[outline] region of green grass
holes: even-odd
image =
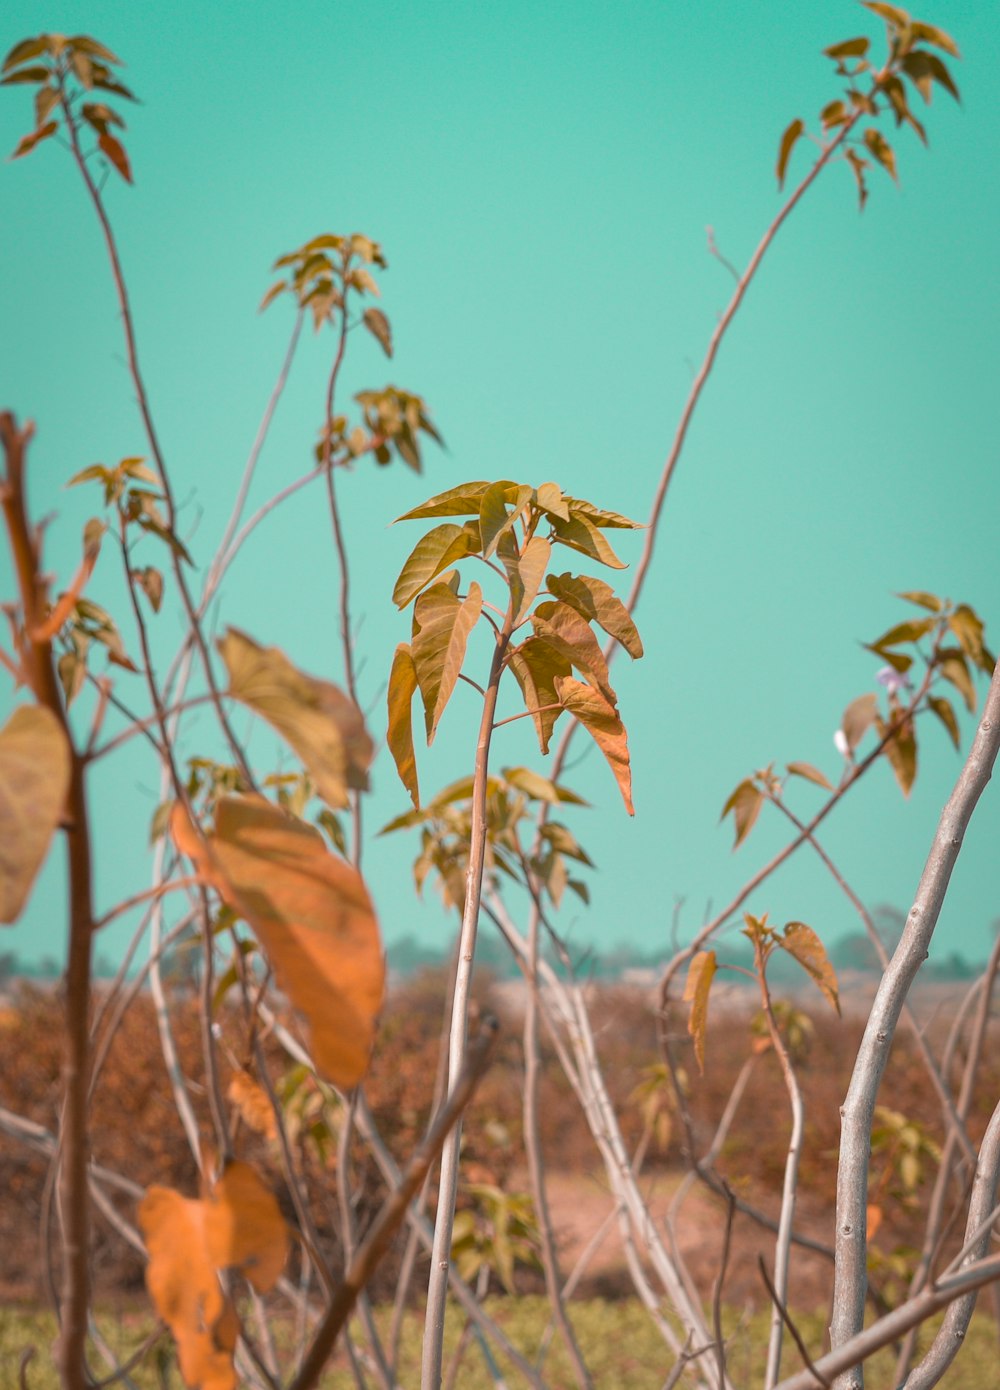
[[[597,1386],[625,1390],[660,1390],[670,1367],[670,1355],[638,1302],[593,1300],[572,1305],[572,1314],[582,1350]],[[25,1347],[34,1344],[37,1353],[28,1370],[28,1390],[59,1390],[50,1352],[56,1327],[50,1314],[11,1304],[0,1315],[0,1387],[17,1387],[19,1358]],[[995,1324],[984,1314],[975,1317],[963,1351],[940,1384],[948,1390],[996,1390],[998,1346]],[[740,1390],[750,1390],[761,1383],[769,1319],[760,1313],[742,1325],[736,1310],[726,1310],[727,1331],[736,1328],[729,1359],[731,1377]],[[548,1321],[546,1300],[538,1297],[488,1299],[487,1307],[515,1344],[533,1359]],[[135,1350],[154,1325],[146,1312],[103,1307],[97,1318],[103,1336],[123,1359]],[[181,1382],[166,1337],[130,1377],[138,1390],[180,1390]],[[418,1386],[422,1324],[415,1313],[406,1319],[399,1376],[403,1387]],[[492,1382],[475,1341],[469,1341],[456,1383],[463,1390],[491,1390]],[[552,1390],[572,1387],[575,1383],[559,1340],[554,1337],[545,1366],[545,1379]],[[894,1357],[887,1351],[867,1362],[866,1382],[871,1390],[890,1390]],[[340,1357],[322,1380],[323,1390],[348,1390],[355,1382]],[[825,1314],[799,1317],[798,1328],[811,1346],[819,1349]],[[446,1365],[461,1332],[463,1318],[457,1311],[449,1320],[446,1339]],[[509,1390],[519,1390],[525,1383],[516,1371],[500,1361]],[[800,1361],[794,1346],[787,1347],[783,1364],[785,1375],[799,1369]],[[95,1353],[91,1363],[98,1377],[108,1374],[103,1360]],[[388,1310],[378,1310],[377,1319],[383,1332],[388,1323]],[[925,1344],[933,1334],[933,1326],[924,1335]],[[288,1330],[278,1341],[287,1344]]]

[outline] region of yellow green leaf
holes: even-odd
[[[565,521],[569,521],[569,508],[558,485],[551,482],[547,482],[540,485],[536,492],[536,498],[537,506],[553,516]]]
[[[495,549],[498,539],[509,531],[531,502],[534,489],[501,480],[488,487],[481,500],[479,520],[482,554],[488,559]],[[512,504],[512,511],[507,511],[507,504]]]
[[[616,710],[599,691],[568,676],[555,677],[555,688],[558,696],[565,707],[583,726],[597,744],[613,773],[629,815],[635,815],[631,794],[631,775],[626,730]]]
[[[70,777],[71,759],[66,737],[58,718],[43,705],[18,706],[0,732],[0,923],[13,923],[20,915],[64,812]]]
[[[478,516],[483,495],[491,485],[488,481],[474,481],[455,487],[433,497],[426,502],[397,518],[396,521],[401,521],[451,515],[474,515]]]
[[[790,156],[795,144],[802,135],[805,129],[804,122],[799,118],[795,118],[785,130],[780,141],[776,170],[780,190],[783,185]]]
[[[849,704],[842,717],[841,728],[846,738],[849,749],[853,752],[877,716],[877,696],[873,693],[868,693],[858,697]]]
[[[589,556],[612,568],[625,569],[625,564],[618,557],[597,526],[586,517],[578,513],[574,506],[568,523],[556,517],[551,518],[555,539],[571,548]]]
[[[347,1088],[357,1085],[367,1068],[384,989],[383,957],[377,921],[361,874],[327,849],[320,831],[289,816],[261,796],[223,797],[216,802],[215,829],[203,838],[195,830],[182,807],[174,807],[170,826],[176,847],[190,858],[202,880],[216,889],[226,904],[249,924],[273,968],[277,984],[308,1023],[313,1058],[320,1073],[336,1085]]]
[[[465,654],[468,637],[482,610],[482,589],[473,581],[465,601],[460,601],[449,587],[440,583],[419,595],[414,612],[414,632],[411,644],[412,658],[424,706],[428,746],[432,743],[441,717],[457,682]]]
[[[707,1026],[707,1012],[710,992],[716,969],[716,956],[714,951],[699,951],[690,961],[682,1000],[691,1004],[688,1023],[688,1031],[693,1040],[695,1055],[700,1072],[704,1073],[705,1042]]]
[[[387,742],[401,780],[409,793],[415,808],[419,808],[419,789],[412,728],[412,698],[417,688],[416,671],[408,644],[399,644],[394,655],[388,686],[388,725]]]
[[[406,561],[394,587],[393,600],[400,609],[405,608],[414,597],[439,574],[454,562],[476,552],[479,548],[478,523],[466,523],[465,527],[450,523],[444,523],[430,530],[417,544]]]
[[[547,589],[559,599],[573,608],[589,622],[595,622],[610,636],[619,642],[635,660],[643,655],[643,646],[634,622],[624,604],[605,581],[589,576],[575,576],[565,573],[558,576],[550,575],[546,582]]]
[[[521,689],[526,708],[531,713],[542,753],[547,754],[553,728],[562,711],[555,683],[557,678],[570,675],[572,665],[561,653],[539,638],[531,636],[510,652],[509,664]]]
[[[820,938],[810,927],[801,922],[791,922],[786,925],[782,936],[775,938],[778,945],[794,958],[807,972],[839,1015],[840,1010],[837,978]]]
[[[329,682],[310,676],[296,668],[278,648],[263,648],[244,633],[231,627],[217,645],[229,675],[229,694],[259,714],[282,735],[298,755],[309,772],[319,794],[330,806],[343,808],[349,804],[348,792],[368,789],[368,769],[375,751],[360,710],[341,689]]]
[[[787,764],[787,770],[789,774],[799,776],[808,780],[827,790],[833,791],[832,785],[822,772],[807,762],[795,761]]]
[[[720,817],[721,821],[732,811],[735,829],[734,851],[739,846],[751,831],[760,813],[764,800],[764,792],[752,781],[746,778],[732,791],[724,806]]]

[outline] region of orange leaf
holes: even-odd
[[[846,738],[849,749],[853,752],[870,726],[875,721],[877,713],[877,697],[873,692],[858,697],[849,704],[842,717],[841,728]]]
[[[206,1205],[204,1228],[207,1253],[217,1269],[237,1268],[257,1292],[266,1293],[276,1284],[287,1258],[289,1241],[287,1228],[273,1193],[263,1182],[254,1169],[245,1163],[233,1162],[228,1165],[216,1185]]]
[[[127,154],[120,142],[112,135],[107,130],[99,135],[98,146],[126,181],[132,184],[132,174]]]
[[[556,677],[554,684],[559,698],[567,710],[576,717],[593,738],[604,755],[616,779],[628,813],[634,816],[634,808],[631,795],[631,775],[626,730],[616,711],[597,690],[570,677]]]
[[[585,617],[567,603],[549,600],[538,605],[531,619],[536,634],[562,653],[601,694],[612,707],[617,706],[617,697],[610,684],[608,667],[598,641]]]
[[[179,804],[171,815],[171,830],[177,847],[191,859],[203,881],[216,888],[225,902],[251,925],[274,970],[278,984],[309,1023],[312,1055],[319,1071],[339,1087],[356,1086],[367,1068],[384,987],[384,965],[377,921],[364,883],[357,871],[327,850],[322,836],[313,827],[291,818],[260,796],[219,798],[214,832],[202,839]]]
[[[783,936],[777,938],[777,944],[792,956],[809,974],[839,1015],[840,1009],[837,978],[820,938],[812,929],[802,922],[791,922],[786,925]]]
[[[399,775],[413,802],[414,807],[419,809],[419,789],[412,730],[412,698],[417,688],[417,679],[411,651],[407,644],[400,643],[394,655],[388,686],[388,724],[387,741]]]
[[[796,775],[812,782],[827,790],[832,791],[833,787],[825,775],[811,764],[799,761],[794,761],[787,764],[787,770],[790,775]]]
[[[745,779],[733,791],[724,806],[720,819],[724,819],[730,811],[734,813],[735,833],[734,849],[738,847],[751,831],[758,817],[764,801],[764,794],[751,780]]]
[[[530,637],[511,651],[509,664],[520,686],[526,707],[531,712],[542,754],[547,753],[553,727],[561,712],[555,681],[558,677],[570,675],[571,667],[569,661],[558,651],[540,638]]]
[[[462,602],[447,584],[437,583],[418,597],[414,612],[414,632],[411,645],[412,658],[424,705],[427,742],[432,743],[441,718],[457,682],[464,658],[469,635],[481,613],[483,596],[480,586],[474,580],[469,587],[468,597]]]
[[[196,1199],[187,1199],[172,1189],[151,1185],[139,1207],[138,1216],[149,1254],[145,1281],[157,1312],[165,1320],[176,1342],[182,1378],[191,1390],[234,1390],[237,1384],[233,1358],[239,1328],[234,1309],[222,1291],[217,1271],[208,1254],[205,1236],[206,1203]]]

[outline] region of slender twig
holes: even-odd
[[[137,893],[121,901],[94,923],[94,931],[99,930],[123,914],[147,901],[160,898],[171,892],[181,889],[188,889],[198,885],[198,879],[194,877],[183,877],[179,879],[167,880],[155,886]]]
[[[769,1275],[762,1255],[758,1255],[759,1271],[773,1306],[778,1311],[795,1343],[798,1350],[806,1366],[815,1378],[815,1383],[829,1390],[830,1382],[816,1368],[803,1339],[790,1315],[784,1302],[779,1296],[774,1282]]]
[[[480,910],[486,847],[486,797],[491,737],[500,681],[514,614],[511,600],[499,640],[494,650],[480,724],[476,750],[469,846],[469,859],[449,1036],[449,1088],[462,1072],[465,1057],[469,1001]],[[429,1278],[422,1362],[422,1390],[437,1390],[441,1383],[445,1312],[461,1140],[461,1117],[443,1145],[434,1240]]]
[[[722,1321],[722,1298],[729,1261],[735,1210],[735,1201],[729,1192],[727,1204],[722,1247],[712,1293],[712,1319],[720,1383],[724,1383],[727,1374],[726,1355],[726,1346]]]
[[[343,1280],[315,1331],[312,1344],[288,1390],[313,1390],[360,1292],[368,1282],[407,1213],[411,1202],[449,1135],[470,1101],[491,1059],[498,1031],[497,1020],[488,1014],[483,1020],[479,1035],[467,1051],[461,1072],[455,1077],[446,1102],[435,1118],[425,1139],[411,1156],[399,1184],[386,1199],[350,1263]]]

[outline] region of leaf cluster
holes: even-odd
[[[910,87],[929,105],[936,83],[959,101],[959,92],[946,65],[935,48],[957,59],[960,55],[954,40],[943,29],[913,19],[905,9],[876,0],[862,0],[866,8],[884,20],[887,32],[888,57],[882,67],[877,69],[869,57],[871,42],[867,36],[854,37],[828,46],[823,53],[835,63],[835,72],[846,84],[843,96],[826,103],[819,113],[820,134],[816,139],[823,154],[839,143],[855,178],[861,206],[863,210],[868,194],[866,172],[874,161],[898,181],[895,151],[875,124],[866,127],[859,137],[854,133],[863,117],[877,118],[886,111],[893,113],[896,129],[907,123],[926,146],[926,130],[910,107]],[[791,122],[781,136],[776,170],[779,188],[783,185],[792,152],[807,127],[799,117]]]
[[[121,115],[105,101],[87,100],[93,93],[105,93],[133,103],[136,99],[113,70],[123,66],[122,60],[103,44],[85,35],[66,36],[52,33],[18,42],[8,53],[2,65],[0,85],[35,85],[35,129],[21,139],[10,158],[21,158],[58,132],[61,116],[75,148],[82,129],[96,137],[96,149],[127,183],[133,182],[130,161],[118,133],[127,127]]]

